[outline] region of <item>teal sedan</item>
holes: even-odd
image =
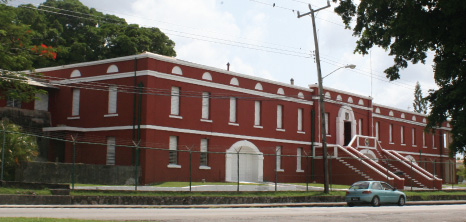
[[[350,187],[346,193],[345,201],[347,202],[347,205],[351,207],[355,205],[367,204],[371,204],[373,206],[379,206],[382,204],[397,204],[401,206],[405,205],[406,201],[406,195],[402,192],[393,187],[387,183],[382,181],[360,181],[355,183]]]

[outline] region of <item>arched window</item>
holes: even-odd
[[[283,88],[279,88],[277,91],[277,94],[282,95],[284,95],[285,94]]]
[[[182,75],[182,71],[180,67],[176,66],[174,68],[173,66],[172,73],[173,74]]]
[[[364,106],[364,102],[361,98],[358,102],[358,104]]]
[[[298,95],[299,98],[304,99],[304,94],[301,92],[299,92]]]
[[[71,78],[76,77],[81,77],[81,74],[79,70],[73,70],[70,76]]]
[[[331,99],[331,95],[330,92],[326,92],[325,94],[325,98]]]
[[[255,87],[256,90],[258,90],[262,91],[263,89],[262,85],[260,84],[262,83],[257,83]]]
[[[337,95],[336,101],[337,100],[338,101],[342,101],[342,96],[341,95]]]
[[[231,85],[234,85],[239,86],[239,82],[237,78],[233,77],[230,82]]]
[[[107,73],[114,73],[119,72],[119,70],[117,66],[115,65],[110,65],[107,70]]]
[[[381,113],[380,108],[376,108],[375,112],[379,114]]]
[[[212,81],[212,77],[210,73],[209,72],[205,72],[202,76],[202,79],[210,81]]]
[[[349,103],[353,103],[353,101],[352,97],[348,97],[347,103],[348,102]]]
[[[389,116],[394,116],[394,115],[393,111],[390,111],[389,114]]]

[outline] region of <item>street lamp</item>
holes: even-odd
[[[335,72],[340,69],[345,68],[353,69],[357,66],[353,64],[348,64],[350,65],[343,66],[336,69],[323,77],[321,78],[323,79],[327,77]]]

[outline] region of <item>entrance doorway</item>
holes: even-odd
[[[352,126],[351,122],[344,122],[344,145],[347,146],[348,146],[352,138]]]
[[[254,182],[263,182],[263,155],[255,145],[248,141],[244,140],[234,143],[231,148],[227,150],[226,157],[226,165],[225,180],[230,182],[234,182],[238,181],[238,175],[239,177],[239,181]],[[238,169],[238,164],[239,166],[239,172]]]

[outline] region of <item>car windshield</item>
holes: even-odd
[[[356,182],[358,183],[354,183],[350,188],[351,189],[368,189],[369,185],[369,182]]]

